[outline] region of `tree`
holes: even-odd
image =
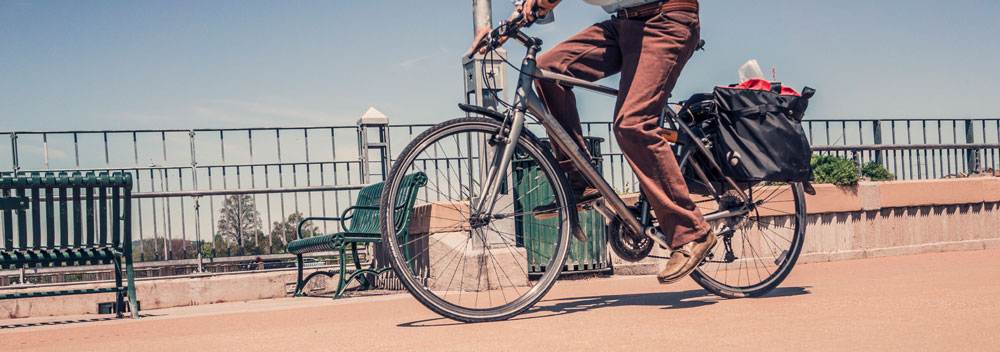
[[[218,222],[218,229],[217,233],[225,240],[235,245],[235,250],[229,254],[242,255],[247,254],[247,249],[251,249],[255,246],[256,238],[262,233],[262,224],[259,213],[256,207],[253,196],[248,195],[231,195],[226,198],[220,211],[221,216]]]
[[[299,224],[304,218],[303,214],[296,212],[288,216],[286,220],[278,222],[273,222],[271,232],[271,239],[272,253],[282,253],[287,247],[288,243],[298,238],[297,233]],[[313,222],[309,221],[302,225],[303,238],[309,237],[321,234],[320,230]],[[279,242],[274,244],[275,237]]]

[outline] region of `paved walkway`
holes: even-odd
[[[480,324],[461,324],[439,318],[405,294],[332,300],[320,298],[283,299],[145,311],[143,320],[109,319],[98,316],[0,320],[0,345],[2,349],[167,351],[200,350],[340,350],[344,349],[383,350],[612,350],[636,351],[656,349],[688,350],[716,348],[737,348],[745,350],[959,350],[996,350],[1000,344],[1000,335],[996,331],[1000,317],[1000,250],[982,250],[799,265],[781,287],[767,297],[757,299],[725,300],[708,295],[689,279],[671,286],[659,286],[653,277],[621,277],[560,282],[531,313],[503,322]]]

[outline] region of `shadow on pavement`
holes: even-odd
[[[660,307],[660,309],[678,309],[693,308],[715,304],[725,299],[714,295],[704,290],[699,289],[690,291],[615,295],[580,297],[553,299],[544,299],[528,310],[517,317],[508,320],[512,321],[552,317],[601,308],[627,306],[641,306]],[[399,327],[434,327],[464,324],[441,317],[398,324]],[[809,287],[780,287],[762,297],[749,299],[762,299],[793,296],[809,294]]]
[[[111,317],[102,317],[100,318],[76,319],[69,320],[49,321],[13,324],[0,325],[0,329],[11,329],[31,327],[67,325],[72,324],[95,322],[111,321],[129,319],[128,317],[121,318]],[[140,314],[140,318],[153,317],[158,315]]]

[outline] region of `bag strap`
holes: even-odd
[[[812,88],[808,87],[804,87],[802,93],[802,97],[806,99],[810,99],[816,92],[816,90]]]
[[[766,105],[761,105],[749,107],[737,110],[732,110],[720,109],[728,112],[735,113],[741,116],[754,115],[770,113],[778,113],[783,111],[779,106],[772,104],[764,104]]]
[[[782,84],[779,82],[772,82],[771,84],[771,88],[770,92],[781,95],[780,94],[782,90]]]

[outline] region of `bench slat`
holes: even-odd
[[[39,182],[38,178],[33,178],[31,184],[31,193],[32,197],[31,202],[32,234],[32,249],[41,249],[41,232],[42,222],[40,210],[40,189],[37,187]]]
[[[68,192],[64,182],[60,182],[66,177],[66,173],[60,173],[57,182],[59,186],[59,208],[58,206],[60,223],[60,241],[59,246],[69,246],[69,225],[67,208]]]
[[[13,250],[13,239],[14,235],[12,210],[8,209],[4,209],[2,212],[3,216],[3,228],[4,234],[3,241],[0,245],[0,249]],[[11,180],[5,176],[0,179],[0,187],[4,187],[0,196],[7,198],[11,197],[11,193],[7,186]]]
[[[111,200],[112,204],[112,219],[111,223],[112,231],[112,247],[119,247],[121,243],[121,222],[122,218],[121,209],[120,188],[114,187],[112,190],[112,196]]]
[[[108,227],[107,200],[107,189],[104,187],[99,187],[99,232],[100,236],[99,243],[102,245],[107,245]]]
[[[50,185],[54,184],[54,176],[50,173],[45,176],[45,183],[47,187],[45,188],[46,202],[46,248],[56,248],[55,235],[55,195],[53,187]]]
[[[93,187],[87,187],[86,190],[85,206],[86,244],[88,246],[93,246],[96,238],[95,233],[94,189]],[[91,174],[86,177],[90,179],[95,177]]]
[[[26,249],[27,237],[27,222],[26,211],[23,209],[19,209],[14,212],[17,214],[18,225],[18,242],[15,249]],[[19,188],[17,188],[17,193],[19,197],[26,197],[26,191],[23,185],[19,185]],[[23,180],[18,180],[19,182],[16,181],[16,183],[23,183]]]
[[[81,182],[79,173],[74,173],[71,178],[71,182],[73,197],[72,203],[73,235],[73,245],[79,246],[83,245],[83,236],[81,190],[79,186]]]
[[[378,209],[373,209],[362,208],[354,210],[349,228],[347,231],[355,233],[377,233],[381,230],[378,229],[379,220]],[[378,207],[384,184],[384,181],[376,184],[368,186],[359,191],[358,199],[355,206],[371,206]]]

